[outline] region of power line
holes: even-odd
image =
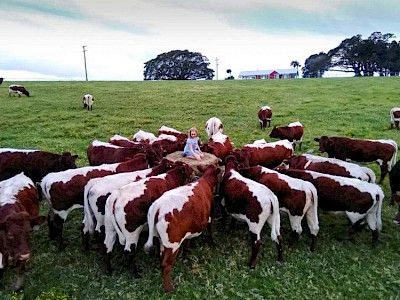
[[[215,61],[216,63],[216,80],[218,80],[218,68],[219,64],[218,63],[219,59],[216,57]]]
[[[84,48],[88,46],[85,45],[83,46],[81,47],[83,47],[84,63],[85,71],[86,81],[88,81],[87,70],[86,61],[86,57],[85,52],[88,51]]]

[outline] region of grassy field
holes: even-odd
[[[200,128],[201,137],[205,142],[204,123],[210,116],[218,116],[224,123],[225,130],[237,148],[260,137],[269,140],[268,131],[259,130],[257,112],[260,106],[269,105],[273,110],[272,125],[281,125],[298,120],[306,126],[302,152],[318,153],[318,148],[313,139],[322,135],[333,135],[373,139],[393,139],[400,145],[400,131],[389,129],[389,112],[392,107],[400,105],[400,78],[337,78],[264,81],[132,82],[23,82],[33,97],[8,97],[7,81],[0,86],[0,147],[33,148],[59,153],[69,151],[79,155],[78,166],[87,166],[86,148],[93,139],[105,141],[115,133],[130,137],[139,129],[156,133],[160,126],[165,125],[184,131],[193,126]],[[46,224],[32,236],[32,257],[27,268],[27,280],[24,292],[14,294],[9,291],[0,291],[0,298],[31,299],[190,299],[264,299],[268,298],[303,299],[313,298],[334,299],[400,299],[400,228],[391,221],[397,209],[388,205],[389,187],[387,177],[382,186],[386,196],[383,211],[383,228],[380,245],[372,249],[370,232],[366,229],[357,235],[354,242],[337,240],[347,232],[348,221],[344,217],[321,214],[319,239],[316,252],[310,253],[308,249],[309,239],[305,234],[297,245],[284,247],[285,263],[276,264],[275,247],[269,238],[269,229],[264,229],[264,241],[256,270],[249,270],[247,266],[250,250],[247,227],[242,223],[231,232],[223,232],[216,223],[215,239],[217,246],[213,248],[208,246],[201,237],[197,239],[196,246],[186,258],[179,256],[173,272],[173,279],[178,292],[171,296],[163,295],[160,268],[157,260],[140,251],[138,261],[143,270],[143,278],[138,280],[131,277],[124,265],[123,257],[115,251],[114,274],[110,277],[104,276],[100,256],[95,250],[85,253],[80,244],[79,226],[82,219],[82,211],[75,210],[67,220],[64,233],[69,245],[62,253],[48,238]],[[85,93],[92,93],[95,97],[93,111],[82,110],[81,96]],[[288,232],[288,220],[283,217],[283,233]],[[9,269],[5,275],[6,282],[10,282],[13,272]],[[371,168],[380,176],[377,165],[369,164]],[[42,202],[42,213],[47,213],[47,205]],[[146,237],[145,233],[141,239],[140,250]]]

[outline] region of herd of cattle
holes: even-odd
[[[224,221],[228,215],[247,223],[252,242],[249,266],[255,268],[261,244],[261,232],[266,222],[271,228],[271,239],[276,243],[278,260],[283,260],[283,250],[280,229],[280,210],[288,214],[292,232],[291,239],[297,240],[302,232],[302,219],[306,221],[311,236],[310,251],[316,250],[319,227],[318,210],[333,212],[344,212],[352,224],[348,234],[353,234],[365,222],[371,230],[373,244],[377,243],[382,226],[381,215],[384,194],[380,186],[375,183],[375,173],[370,169],[345,160],[349,159],[359,162],[378,162],[381,169],[380,184],[390,171],[391,200],[400,203],[400,163],[396,164],[397,144],[392,140],[367,140],[324,136],[315,139],[319,144],[319,150],[328,154],[329,158],[307,154],[294,155],[294,146],[299,143],[300,149],[304,130],[301,123],[296,122],[284,127],[274,127],[270,136],[282,139],[273,143],[259,140],[235,150],[229,137],[223,133],[223,125],[219,118],[213,117],[206,122],[205,130],[209,139],[202,149],[220,158],[220,167],[212,165],[200,167],[201,177],[193,177],[193,168],[182,162],[171,162],[165,158],[166,154],[183,150],[187,137],[186,133],[162,125],[157,135],[140,130],[130,139],[117,135],[110,138],[108,142],[94,141],[88,146],[87,153],[90,166],[77,168],[75,163],[77,156],[67,152],[60,155],[42,151],[0,148],[0,277],[9,263],[15,263],[17,275],[12,288],[17,289],[23,288],[25,264],[31,254],[29,243],[30,230],[44,222],[44,217],[39,215],[39,201],[44,195],[50,207],[47,219],[50,239],[55,239],[60,249],[64,249],[63,226],[71,210],[83,207],[82,240],[85,249],[89,249],[91,237],[94,236],[102,251],[106,273],[111,274],[111,253],[117,240],[123,247],[133,274],[139,276],[135,258],[139,237],[147,223],[149,234],[144,250],[149,251],[157,244],[154,250],[160,256],[164,289],[167,293],[173,291],[171,272],[181,245],[184,240],[197,236],[207,228],[209,241],[213,243],[211,231],[212,212],[220,203]],[[264,105],[258,115],[262,129],[270,124],[272,113],[270,107]],[[393,122],[398,128],[399,116],[394,114]]]

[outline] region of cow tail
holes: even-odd
[[[83,231],[84,233],[88,232],[92,232],[94,231],[93,212],[90,206],[89,199],[89,195],[91,192],[91,187],[93,187],[89,184],[86,184],[84,190],[84,217],[82,223],[84,224]]]
[[[312,185],[312,189],[311,186],[308,191],[309,191],[311,200],[311,205],[308,210],[306,214],[307,222],[311,234],[316,236],[318,234],[319,230],[318,209],[318,195],[316,190],[315,188],[310,182],[310,185]]]
[[[148,253],[150,252],[153,246],[153,239],[156,235],[156,230],[155,225],[156,219],[155,221],[156,216],[156,212],[159,210],[153,205],[151,205],[148,212],[147,216],[148,228],[148,239],[144,246],[144,250]]]
[[[273,197],[271,199],[272,213],[271,232],[271,240],[272,240],[278,244],[279,244],[279,240],[278,238],[280,235],[280,216],[279,203],[277,198],[274,194]]]
[[[397,162],[397,158],[398,146],[396,142],[394,141],[392,141],[392,145],[394,146],[395,150],[395,151],[392,157],[389,162],[388,167],[388,171],[390,171],[396,163]]]
[[[376,218],[377,230],[380,231],[382,230],[382,221],[381,217],[382,211],[382,205],[384,197],[384,194],[382,190],[380,189],[378,194],[376,196],[377,205],[378,205],[376,212]]]

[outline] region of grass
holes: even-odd
[[[80,156],[78,166],[87,166],[86,148],[93,139],[106,140],[116,133],[130,137],[139,129],[156,132],[160,126],[165,125],[184,131],[193,126],[200,128],[201,138],[205,141],[204,124],[209,117],[218,116],[224,123],[225,130],[237,148],[260,137],[269,140],[267,131],[260,131],[256,115],[260,106],[269,105],[273,110],[272,124],[282,125],[298,120],[306,126],[302,152],[318,153],[318,148],[313,139],[322,135],[333,135],[373,139],[393,139],[400,145],[399,130],[389,130],[389,110],[400,103],[400,78],[337,78],[264,81],[131,82],[23,82],[33,97],[8,97],[7,82],[0,86],[0,147],[35,148],[59,153],[69,151]],[[79,210],[74,211],[67,220],[64,235],[68,241],[68,247],[61,253],[48,238],[46,225],[32,235],[32,257],[27,268],[27,280],[24,292],[13,294],[8,290],[0,291],[0,298],[11,299],[196,299],[217,298],[223,299],[312,298],[341,299],[345,298],[372,299],[400,299],[400,229],[391,222],[397,208],[388,206],[389,188],[387,178],[382,185],[386,196],[383,212],[383,229],[379,246],[372,249],[370,232],[365,230],[358,234],[354,242],[341,242],[336,239],[346,233],[348,222],[344,217],[321,214],[318,246],[315,254],[308,251],[309,238],[305,234],[298,244],[290,248],[285,244],[285,261],[281,266],[275,262],[275,248],[269,238],[269,230],[264,230],[264,242],[256,269],[250,271],[247,266],[250,248],[247,227],[241,224],[231,232],[222,231],[217,223],[215,236],[216,248],[210,248],[201,237],[197,239],[196,246],[186,258],[179,256],[173,272],[173,279],[178,292],[171,296],[162,294],[161,275],[158,261],[139,250],[139,263],[143,269],[143,279],[132,279],[124,265],[123,258],[115,252],[113,277],[104,276],[100,255],[94,250],[84,253],[81,247],[79,229],[82,216]],[[81,96],[89,92],[95,96],[93,111],[82,110]],[[6,282],[10,282],[14,272],[8,270],[5,275]],[[288,232],[288,220],[283,218],[283,231]],[[380,176],[377,165],[370,164],[371,168]],[[43,215],[47,212],[46,203],[41,203]],[[140,250],[146,236],[141,237]]]

